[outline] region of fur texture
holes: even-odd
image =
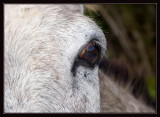
[[[153,109],[148,108],[145,104],[136,99],[125,89],[116,84],[111,78],[107,76],[99,69],[99,78],[98,75],[98,65],[93,68],[82,66],[77,67],[75,76],[71,73],[74,62],[78,55],[80,50],[92,39],[97,39],[104,50],[100,56],[103,57],[106,47],[106,40],[104,34],[92,20],[83,15],[83,5],[64,5],[4,5],[5,9],[5,22],[4,26],[5,30],[4,53],[4,112],[39,112],[43,113],[52,112],[121,112],[154,112]]]
[[[146,105],[143,101],[144,100],[137,99],[134,97],[129,89],[130,89],[129,86],[130,88],[129,84],[123,87],[119,84],[115,82],[111,76],[109,77],[102,72],[102,70],[99,70],[100,89],[101,99],[101,110],[102,112],[115,113],[123,113],[127,112],[132,113],[152,113],[156,111],[152,108]]]
[[[83,5],[5,5],[5,48],[4,52],[5,57],[4,62],[5,67],[4,80],[5,78],[4,87],[4,111],[7,112],[100,112],[100,97],[98,73],[98,66],[94,67],[94,69],[87,68],[83,66],[78,66],[76,73],[76,77],[72,75],[71,71],[73,63],[78,54],[79,50],[92,39],[96,39],[100,41],[101,44],[105,49],[106,45],[106,40],[104,35],[95,23],[87,17],[83,15]]]

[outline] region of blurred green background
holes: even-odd
[[[126,66],[129,71],[129,78],[133,79],[134,78],[144,79],[145,88],[151,101],[153,104],[151,105],[155,105],[156,99],[156,4],[85,4],[85,15],[86,15],[94,20],[99,26],[103,31],[106,37],[107,41],[107,52],[105,56],[108,59],[122,65]]]

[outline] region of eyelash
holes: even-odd
[[[99,43],[98,42],[98,41],[93,40],[91,41],[95,46],[100,47],[101,47]]]
[[[103,52],[104,51],[105,53],[105,49],[100,42],[96,40],[92,40],[91,42],[100,50]],[[100,52],[100,54],[101,54],[101,53]]]

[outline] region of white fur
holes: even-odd
[[[4,49],[5,55],[4,63],[5,71],[4,76],[5,80],[4,85],[5,90],[4,95],[4,106],[5,112],[100,112],[100,95],[99,88],[98,69],[98,65],[94,69],[90,69],[85,67],[79,66],[76,73],[77,73],[75,77],[72,75],[71,70],[74,60],[78,53],[80,48],[90,40],[94,38],[99,40],[104,48],[106,47],[106,43],[105,38],[102,32],[94,22],[87,17],[83,15],[83,7],[80,5],[17,5],[5,5],[5,51]],[[87,74],[86,79],[84,76],[85,72]]]

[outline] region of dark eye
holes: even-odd
[[[95,64],[99,56],[99,52],[97,47],[92,43],[90,42],[82,51],[79,56],[80,59],[83,59],[92,64]]]

